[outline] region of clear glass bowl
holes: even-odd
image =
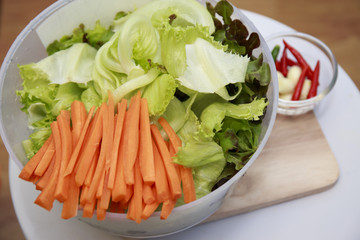
[[[320,102],[332,90],[336,82],[338,73],[338,65],[334,55],[328,47],[320,40],[308,34],[294,31],[282,32],[271,35],[265,39],[270,50],[272,50],[276,44],[280,46],[280,50],[278,58],[282,55],[283,47],[284,49],[283,39],[289,44],[299,51],[304,58],[313,70],[317,60],[320,60],[320,68],[318,94],[314,97],[309,99],[296,101],[286,100],[279,98],[278,101],[278,107],[277,112],[286,115],[298,115],[303,114],[313,109],[319,101]],[[288,57],[294,59],[292,54],[288,52]]]
[[[0,69],[0,133],[11,159],[21,170],[27,159],[20,143],[29,137],[31,131],[28,127],[27,116],[20,110],[22,106],[15,91],[21,89],[22,80],[17,66],[38,61],[47,55],[45,47],[55,39],[60,39],[63,35],[71,33],[73,29],[82,23],[89,27],[99,18],[104,25],[109,24],[117,11],[131,11],[135,7],[150,1],[146,0],[121,1],[115,0],[103,0],[100,5],[99,0],[67,0],[65,1],[58,1],[38,15],[19,35],[9,50]],[[97,221],[95,217],[90,219],[81,217],[82,213],[78,213],[78,219],[92,226],[116,235],[141,238],[160,236],[174,233],[186,229],[199,223],[214,213],[221,205],[226,196],[230,194],[233,187],[258,157],[269,137],[275,121],[277,104],[278,89],[275,66],[272,60],[270,51],[260,33],[248,18],[238,9],[234,8],[234,16],[242,21],[250,32],[257,32],[261,40],[261,46],[253,52],[256,57],[263,52],[265,62],[269,62],[272,80],[267,95],[270,103],[267,108],[267,113],[262,122],[262,129],[258,148],[246,165],[236,175],[223,185],[209,194],[190,203],[175,208],[167,220],[160,220],[159,213],[156,213],[148,219],[139,224],[126,218],[126,214],[107,213],[105,221]],[[205,6],[206,0],[199,1]],[[215,5],[215,0],[209,1]],[[61,24],[58,23],[61,18]]]

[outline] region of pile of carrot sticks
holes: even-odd
[[[127,218],[139,223],[148,218],[157,210],[161,211],[160,218],[167,219],[175,206],[177,199],[183,196],[185,204],[196,200],[194,183],[191,169],[174,163],[173,158],[182,145],[181,140],[166,120],[161,117],[153,125],[150,121],[147,100],[141,97],[140,91],[129,100],[123,99],[116,105],[110,91],[108,101],[97,108],[93,107],[87,112],[83,103],[79,101],[74,101],[71,106],[71,110],[62,110],[56,121],[51,123],[52,133],[40,149],[26,164],[19,175],[21,179],[32,182],[36,185],[36,189],[41,191],[34,203],[50,211],[55,200],[63,203],[61,217],[67,219],[77,216],[79,208],[82,208],[83,217],[91,218],[95,215],[98,220],[104,220],[108,211],[126,214]],[[161,128],[166,134],[166,140],[162,137]]]

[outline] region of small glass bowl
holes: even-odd
[[[284,48],[283,39],[290,45],[300,52],[311,68],[313,70],[318,59],[320,62],[319,85],[317,91],[317,96],[309,99],[296,101],[286,100],[279,98],[278,101],[278,106],[277,113],[285,115],[298,115],[303,114],[313,109],[317,103],[323,99],[332,89],[336,83],[338,72],[338,65],[334,55],[328,47],[320,40],[310,35],[304,33],[293,31],[288,32],[282,32],[271,35],[265,39],[271,51],[276,45],[280,46],[279,54],[277,59],[279,59]],[[296,60],[288,50],[287,56],[293,60]]]

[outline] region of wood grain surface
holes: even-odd
[[[258,13],[282,22],[300,31],[308,33],[320,39],[330,47],[335,55],[339,63],[349,75],[355,83],[358,88],[360,88],[360,70],[358,61],[358,57],[360,53],[360,0],[319,0],[315,1],[307,0],[298,1],[290,0],[255,0],[251,1],[239,0],[229,0],[237,6],[237,7]],[[54,2],[54,0],[0,0],[0,61],[2,62],[9,48],[16,37],[27,24],[39,13]],[[1,178],[0,203],[0,239],[25,239],[17,220],[12,204],[9,188],[8,177],[8,155],[1,141],[0,142],[0,166]],[[338,83],[341,84],[341,78]]]

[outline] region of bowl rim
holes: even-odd
[[[265,39],[261,34],[258,29],[243,12],[241,9],[236,7],[233,3],[229,2],[233,7],[236,18],[241,18],[241,21],[246,21],[246,26],[251,28],[253,32],[258,32],[261,44],[260,46],[263,50],[262,52],[269,61],[270,69],[275,71],[271,71],[271,83],[274,91],[267,93],[273,95],[271,105],[273,109],[271,115],[269,116],[269,124],[264,132],[265,133],[257,149],[241,170],[239,171],[225,183],[218,188],[206,195],[192,202],[184,204],[173,209],[173,213],[192,207],[210,198],[218,192],[225,188],[230,188],[230,186],[240,179],[256,159],[257,159],[269,138],[273,128],[277,114],[278,102],[278,86],[275,64],[272,60],[271,53]],[[7,71],[16,50],[22,43],[26,36],[44,21],[45,21],[48,16],[58,10],[76,0],[62,0],[54,3],[45,9],[29,22],[16,38],[9,49],[1,65],[0,72],[0,89],[3,89],[4,82]],[[7,137],[5,133],[2,117],[2,102],[0,99],[0,135],[9,154],[10,159],[15,162],[19,169],[23,168],[22,163],[17,158],[11,147],[9,142],[5,141]],[[112,219],[127,220],[125,213],[118,213],[106,212],[106,216],[111,215]],[[204,6],[206,0],[196,0]],[[158,217],[160,213],[155,213],[149,218]],[[213,4],[221,0],[207,0]],[[79,215],[78,218],[82,218]],[[192,224],[196,225],[197,223]]]
[[[308,99],[300,100],[296,101],[286,100],[279,98],[278,102],[280,106],[291,107],[300,107],[309,105],[314,104],[318,102],[328,95],[335,85],[337,81],[338,73],[338,63],[335,56],[331,50],[324,42],[317,38],[307,33],[301,32],[294,30],[288,31],[283,31],[272,34],[265,38],[265,41],[268,42],[272,41],[278,38],[284,38],[288,37],[301,39],[310,43],[321,50],[327,57],[333,69],[332,74],[332,78],[328,86],[320,93],[319,93],[314,97]]]

